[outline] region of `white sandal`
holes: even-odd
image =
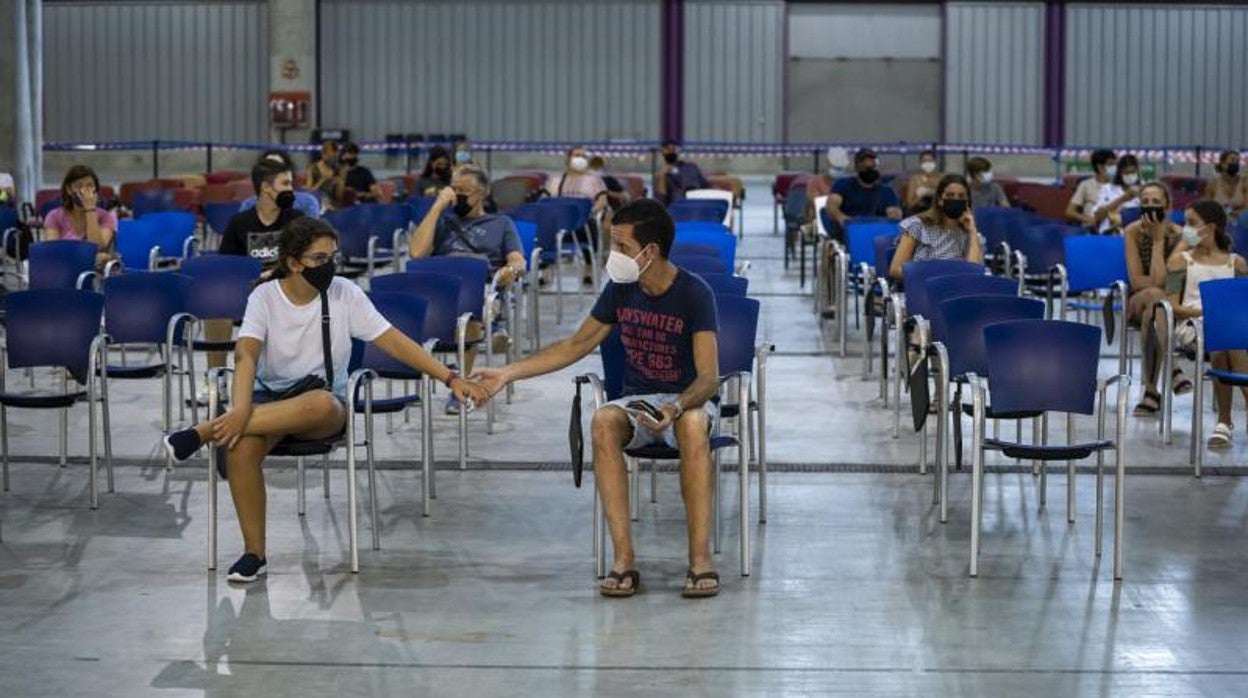
[[[1219,422],[1215,427],[1212,434],[1208,440],[1208,448],[1215,450],[1221,450],[1228,449],[1231,445],[1233,431],[1233,427],[1226,423]]]

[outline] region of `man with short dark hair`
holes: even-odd
[[[900,220],[902,216],[899,198],[891,186],[882,183],[878,165],[878,157],[875,151],[869,148],[861,148],[854,154],[854,177],[842,177],[836,181],[824,209],[843,232],[845,222],[854,217],[886,217],[891,220]]]
[[[497,369],[484,369],[475,374],[493,395],[514,381],[557,371],[585,357],[618,327],[625,354],[623,397],[598,408],[592,419],[594,472],[614,547],[614,564],[599,590],[605,597],[633,596],[639,585],[630,530],[627,474],[624,449],[662,443],[680,450],[681,485],[688,519],[688,571],[681,594],[690,597],[714,596],[719,591],[719,577],[713,568],[709,542],[711,519],[712,475],[709,436],[717,410],[709,400],[718,389],[717,315],[714,294],[702,279],[673,265],[668,257],[676,232],[667,211],[655,200],[632,201],[617,212],[610,230],[612,246],[606,268],[611,279],[576,333],[523,360]],[[639,399],[655,410],[652,414],[636,405]]]
[[[254,207],[240,212],[233,217],[223,233],[219,249],[220,254],[244,255],[259,259],[267,268],[277,262],[280,233],[285,224],[303,214],[295,208],[295,194],[293,186],[293,177],[289,166],[277,159],[264,158],[252,167],[251,178],[257,199]]]
[[[367,167],[360,164],[360,148],[355,142],[349,142],[344,146],[341,158],[341,163],[345,170],[343,188],[355,192],[357,202],[373,203],[378,201],[381,196],[381,190],[371,170]],[[345,193],[338,197],[344,200]]]
[[[1092,176],[1080,181],[1068,203],[1065,213],[1068,219],[1093,230],[1097,224],[1094,214],[1101,188],[1112,181],[1116,174],[1117,156],[1113,150],[1105,149],[1096,149],[1091,155]]]
[[[684,198],[689,190],[710,188],[710,184],[696,164],[680,159],[679,144],[674,139],[667,139],[662,144],[660,154],[664,162],[654,184],[656,197],[665,205],[669,205],[674,201]]]
[[[487,259],[492,275],[503,269],[499,282],[500,288],[509,286],[525,274],[526,264],[522,244],[512,219],[503,215],[486,213],[484,206],[488,194],[489,180],[485,172],[474,165],[464,165],[455,170],[451,186],[442,189],[409,241],[409,253],[412,258],[432,256],[469,256]],[[494,351],[505,352],[509,338],[500,327],[493,331]],[[469,340],[474,342],[484,334],[484,328],[475,321],[469,327]],[[444,409],[449,414],[457,414],[460,407],[452,394]],[[471,371],[476,353],[475,345],[466,355],[465,374]]]

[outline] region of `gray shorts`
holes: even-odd
[[[612,405],[619,407],[628,416],[632,430],[632,435],[625,448],[634,449],[652,445],[664,444],[673,449],[679,448],[674,431],[674,426],[670,425],[658,435],[638,422],[637,416],[625,408],[627,403],[636,400],[643,400],[657,407],[675,401],[679,394],[672,394],[645,394],[629,395],[609,402],[603,406]],[[708,419],[708,425],[712,433],[719,409],[715,403],[708,401],[696,409],[706,412]]]

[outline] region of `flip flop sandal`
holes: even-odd
[[[1155,416],[1160,408],[1160,400],[1161,396],[1158,392],[1150,390],[1146,390],[1143,397],[1133,410],[1134,417],[1144,417]]]
[[[1189,393],[1193,390],[1193,385],[1191,381],[1181,369],[1175,369],[1172,374],[1172,390],[1175,395],[1185,395]]]
[[[616,581],[616,587],[611,587],[599,586],[600,595],[613,598],[625,598],[633,596],[637,593],[640,583],[640,578],[637,570],[627,570],[623,572],[610,571],[607,575],[605,579]],[[627,587],[620,586],[627,580],[631,584]]]
[[[719,574],[715,571],[709,571],[695,574],[692,570],[688,570],[686,580],[686,585],[681,592],[682,597],[687,598],[704,598],[713,597],[718,594],[720,589],[719,582]],[[712,580],[716,583],[714,587],[704,588],[700,588],[696,585],[703,580]]]
[[[1215,427],[1212,434],[1208,440],[1208,448],[1215,450],[1223,450],[1227,449],[1231,446],[1232,428],[1230,425],[1223,423],[1218,423]]]

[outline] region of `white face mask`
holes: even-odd
[[[1106,177],[1112,178],[1116,176],[1117,172],[1117,165],[1107,165],[1104,171]]]
[[[585,172],[588,168],[588,160],[582,156],[573,156],[569,162],[569,166],[572,171],[580,173]]]
[[[920,168],[923,173],[930,174],[936,171],[937,164],[933,161],[925,161],[920,164]]]
[[[1138,174],[1124,174],[1122,178],[1124,183],[1129,186],[1133,186],[1137,184],[1139,180]]]
[[[614,284],[627,284],[636,283],[645,269],[640,267],[636,259],[616,250],[611,250],[605,267],[609,277]],[[648,262],[646,268],[650,267]]]
[[[982,172],[980,176],[980,181],[985,184],[987,184],[993,181],[993,173],[990,169],[989,171]]]

